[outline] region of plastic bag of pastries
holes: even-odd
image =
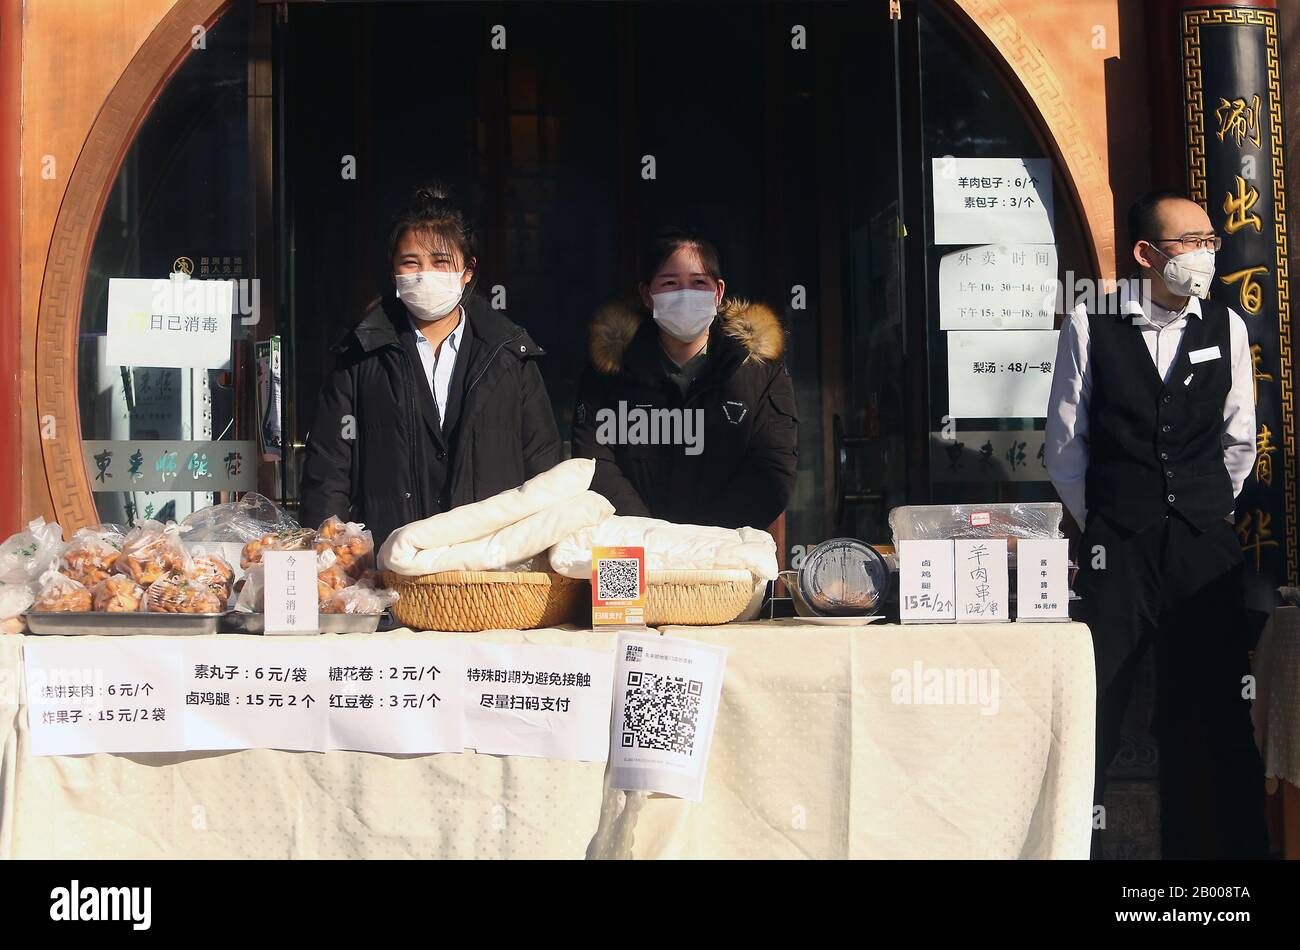
[[[148,588],[145,599],[145,609],[151,612],[160,612],[198,614],[220,613],[225,611],[225,603],[213,589],[205,583],[180,574],[169,574],[153,582]]]
[[[373,587],[367,584],[356,584],[333,592],[328,599],[321,601],[320,613],[341,614],[360,614],[371,615],[380,614],[399,600],[399,593],[390,589]]]
[[[330,516],[318,529],[315,546],[316,552],[333,551],[337,564],[351,577],[356,578],[374,567],[375,561],[373,536],[362,523],[344,522],[336,516]]]
[[[92,608],[91,591],[84,585],[70,578],[51,567],[41,578],[41,589],[32,606],[32,610],[55,612],[89,612]]]
[[[208,541],[230,543],[247,543],[267,536],[290,532],[299,528],[298,522],[286,511],[264,496],[255,492],[248,492],[237,501],[201,508],[185,518],[181,524],[187,541]]]
[[[250,567],[239,582],[235,595],[234,609],[241,612],[261,613],[264,609],[264,565],[257,563]]]
[[[58,563],[60,572],[86,586],[92,588],[113,573],[124,543],[124,536],[115,526],[103,525],[93,528],[82,528],[75,532],[64,548]]]
[[[145,590],[127,575],[115,574],[104,578],[91,589],[92,609],[101,612],[135,612],[141,610],[145,597]]]
[[[306,550],[311,548],[315,539],[315,532],[309,529],[293,528],[266,534],[246,542],[241,552],[241,568],[248,570],[252,565],[260,563],[263,552],[267,550],[279,551]]]
[[[224,605],[229,600],[234,580],[234,571],[221,555],[213,554],[197,554],[191,556],[189,561],[188,578],[207,585],[218,595]]]
[[[338,561],[332,550],[317,551],[316,559],[318,602],[324,603],[335,593],[352,585],[354,581],[346,572]]]
[[[116,572],[129,576],[145,589],[161,578],[170,574],[184,574],[188,569],[188,556],[180,539],[180,527],[172,521],[165,525],[155,520],[150,520],[142,523],[130,531],[123,541],[121,553],[114,565]]]

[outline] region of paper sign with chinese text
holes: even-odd
[[[1017,546],[1017,621],[1063,621],[1069,619],[1068,558],[1068,539],[1019,539]]]
[[[109,282],[105,365],[220,369],[229,366],[232,341],[232,314],[234,298],[234,283],[224,280],[202,280],[191,278],[167,278],[151,279],[111,278]]]
[[[264,587],[265,633],[269,635],[318,632],[319,626],[319,615],[316,560],[314,552],[309,551],[267,551],[263,553]]]
[[[1054,245],[1014,244],[973,246],[946,254],[940,260],[939,285],[940,328],[947,330],[1053,329],[1056,309],[1057,287],[1057,253]]]
[[[1000,622],[1009,620],[1008,543],[1006,538],[981,538],[977,539],[958,539],[954,541],[956,589],[956,621],[961,622]]]
[[[159,649],[160,637],[117,637],[85,642],[78,638],[28,639],[23,649],[32,755],[64,755],[103,752],[178,751],[186,749],[181,658],[175,650]]]
[[[328,651],[327,710],[330,748],[398,754],[461,752],[465,746],[464,735],[465,708],[464,645],[449,640],[360,640],[330,637]]]
[[[1004,244],[1017,243],[1054,244],[1052,174],[1050,160],[1038,158],[971,158],[943,156],[932,158],[932,175],[934,218],[934,244]]]
[[[1046,418],[1059,332],[1052,330],[1005,330],[1000,331],[952,331],[946,334],[948,357],[948,414],[953,418]]]
[[[609,749],[609,728],[614,656],[610,651],[536,645],[511,645],[476,643],[466,644],[465,679],[465,745],[481,753],[530,756],[586,761],[606,761]]]
[[[900,577],[900,620],[904,623],[926,622],[931,623],[953,622],[955,618],[954,546],[952,540],[900,540],[897,545]]]

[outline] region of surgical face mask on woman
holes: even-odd
[[[1166,286],[1171,292],[1180,296],[1193,296],[1204,298],[1208,296],[1215,271],[1215,252],[1207,248],[1203,247],[1198,249],[1173,256],[1164,255],[1166,260],[1162,273]]]
[[[422,271],[414,273],[397,274],[394,278],[398,297],[416,318],[427,322],[439,319],[448,315],[457,307],[463,295],[462,279],[464,272]]]
[[[711,326],[717,311],[714,291],[683,289],[669,292],[652,294],[653,305],[653,318],[661,329],[670,336],[682,342],[690,342],[699,338]]]

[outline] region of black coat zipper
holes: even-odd
[[[425,509],[423,505],[422,486],[418,476],[418,467],[416,463],[416,454],[419,450],[415,433],[418,429],[416,414],[417,410],[412,382],[417,376],[409,355],[399,344],[397,348],[401,354],[407,370],[407,377],[402,381],[408,407],[407,419],[409,436],[408,467],[408,476],[412,485],[415,502],[412,520],[423,518]]]

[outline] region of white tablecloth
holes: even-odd
[[[1255,651],[1252,667],[1256,680],[1257,694],[1252,709],[1257,742],[1263,757],[1266,777],[1277,777],[1300,787],[1300,607],[1278,607],[1266,625]]]
[[[24,637],[0,637],[0,857],[93,857],[1088,857],[1093,763],[1094,680],[1091,639],[1079,624],[816,627],[780,621],[711,628],[666,628],[663,633],[723,644],[730,652],[703,802],[692,803],[607,789],[600,764],[464,753],[404,757],[350,752],[306,753],[266,750],[208,753],[31,757],[19,656]],[[903,675],[983,676],[997,691],[961,703],[902,704]],[[612,647],[613,635],[572,629],[478,633],[488,641]],[[400,631],[378,637],[457,636]]]

